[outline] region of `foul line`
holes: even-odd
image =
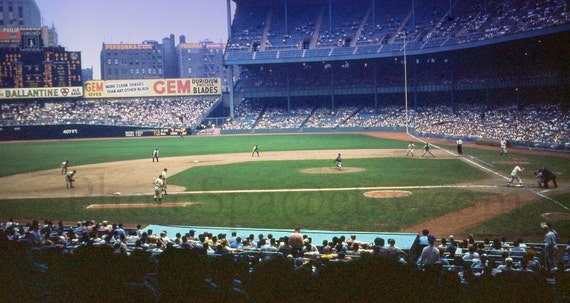
[[[534,193],[536,193],[535,194],[553,202],[563,208],[567,210],[568,211],[570,211],[570,208],[567,207],[560,203],[560,202],[553,199],[545,195],[540,192],[533,190],[530,191]]]
[[[377,187],[354,187],[332,188],[308,188],[286,189],[260,189],[238,190],[220,190],[198,191],[170,192],[169,195],[174,194],[217,194],[240,193],[269,193],[292,192],[319,192],[342,191],[377,190],[390,190],[413,189],[427,189],[450,188],[497,188],[497,185],[433,185],[431,186],[399,186]]]
[[[92,204],[86,207],[88,209],[95,209],[116,208],[120,208],[139,207],[153,205],[153,203],[148,202],[150,203],[134,203],[120,204],[122,203],[116,204]],[[168,206],[172,207],[176,206],[181,207],[185,207],[191,203],[186,202],[180,203],[169,203],[154,204],[157,206]]]
[[[460,155],[460,159],[473,165],[485,171],[489,172],[498,176],[506,180],[509,180],[510,178],[499,173],[493,170],[483,166],[478,163],[475,162]],[[562,204],[562,203],[535,190],[531,189],[529,191],[558,205],[565,209],[570,211],[570,209]],[[446,149],[443,149],[436,145],[432,144],[432,145],[442,151],[455,156],[456,154]],[[425,143],[426,142],[410,134],[413,138],[421,142]]]

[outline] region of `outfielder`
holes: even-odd
[[[414,155],[414,151],[415,145],[414,143],[410,141],[409,145],[408,143],[408,148],[407,152],[405,156],[411,155],[412,158]]]
[[[518,162],[517,162],[511,173],[511,177],[507,185],[508,186],[510,186],[516,178],[517,182],[518,180],[518,185],[519,187],[522,186],[522,181],[519,175],[520,173],[524,172],[524,168],[520,167]]]
[[[154,182],[154,204],[161,204],[163,187],[162,175],[159,175],[157,179]]]

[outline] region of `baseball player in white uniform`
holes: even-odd
[[[507,185],[508,186],[510,186],[513,182],[516,179],[518,182],[518,186],[522,186],[522,181],[520,177],[520,173],[524,172],[524,168],[520,167],[518,162],[517,162],[511,173],[511,177]]]
[[[157,179],[154,182],[154,204],[161,204],[163,187],[162,175],[159,175]]]
[[[164,168],[160,175],[161,175],[163,184],[162,187],[165,196],[166,194],[167,196],[167,168]]]
[[[74,176],[76,174],[76,170],[72,170],[74,171],[67,172],[65,175],[66,184],[66,188],[73,188]]]
[[[67,174],[69,165],[69,161],[65,160],[67,161],[63,161],[60,166],[61,168],[61,174],[63,175]]]
[[[500,155],[506,155],[507,153],[507,140],[503,137],[500,141]]]
[[[408,145],[408,149],[406,154],[405,156],[411,155],[412,158],[414,156],[414,152],[415,144],[412,142],[410,142]]]

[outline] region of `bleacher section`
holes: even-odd
[[[193,129],[199,125],[212,109],[219,105],[221,101],[219,98],[197,97],[167,97],[163,98],[137,98],[115,99],[88,99],[62,102],[46,101],[2,103],[1,107],[0,126],[49,125],[61,125],[78,124],[147,127],[170,127],[183,125]]]

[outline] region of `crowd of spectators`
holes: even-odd
[[[377,1],[348,1],[336,3],[329,8],[326,2],[289,5],[285,8],[281,3],[269,4],[261,7],[239,3],[237,8],[228,47],[228,51],[252,51],[281,49],[367,47],[373,46],[384,47],[389,50],[401,50],[401,47],[393,48],[388,45],[403,45],[406,38],[409,49],[461,44],[521,33],[539,30],[568,23],[570,19],[567,2],[562,0],[520,1],[513,0],[497,2],[489,1],[460,1],[452,4],[445,0],[432,1],[428,3],[416,2]],[[371,4],[376,4],[375,8],[371,10]],[[403,31],[407,32],[404,38]]]
[[[354,104],[337,106],[333,111],[330,104],[316,102],[310,110],[306,104],[299,108],[294,107],[288,115],[282,104],[255,102],[247,100],[237,107],[235,117],[222,126],[223,129],[264,130],[272,130],[312,128],[372,128],[376,127],[396,129],[408,126],[421,135],[430,136],[443,136],[468,140],[506,138],[510,141],[557,149],[570,143],[570,111],[559,104],[518,106],[513,104],[498,104],[494,105],[466,104],[427,106],[411,109],[406,112],[404,106],[387,105],[376,109],[370,105],[355,106]]]
[[[410,109],[406,112],[402,105],[383,105],[377,108],[356,100],[345,104],[340,104],[331,109],[331,104],[326,102],[293,102],[288,109],[284,102],[268,102],[245,100],[236,108],[234,117],[229,119],[220,127],[227,130],[282,130],[323,129],[368,129],[372,128],[399,129],[408,126],[421,136],[441,136],[451,138],[461,138],[465,140],[488,139],[496,140],[504,138],[513,143],[524,145],[557,149],[570,147],[570,112],[559,104],[529,104],[524,106],[508,103],[489,105],[470,103],[459,103],[452,105],[428,105]],[[159,99],[83,100],[70,102],[5,103],[1,105],[2,111],[1,126],[68,124],[80,124],[149,127],[169,127],[183,125],[200,125],[217,104],[217,100],[205,98],[163,98]]]
[[[201,97],[165,97],[161,98],[134,98],[112,99],[83,99],[74,101],[54,102],[37,101],[33,102],[1,103],[0,126],[45,125],[72,124],[106,125],[146,127],[168,127],[186,125],[195,126],[202,122],[217,103],[217,99]]]
[[[570,282],[570,246],[561,245],[557,264],[550,266],[544,262],[544,243],[525,243],[521,238],[509,242],[506,237],[478,240],[472,235],[459,241],[452,235],[438,240],[425,229],[417,239],[417,245],[408,250],[399,249],[395,240],[378,237],[371,243],[359,240],[356,235],[338,235],[316,244],[297,227],[289,236],[273,237],[271,233],[254,235],[231,232],[214,235],[206,231],[189,230],[184,234],[168,235],[166,231],[144,230],[141,225],[127,228],[120,223],[81,221],[74,225],[34,220],[23,224],[10,219],[0,224],[0,253],[3,263],[3,273],[0,277],[4,286],[18,285],[11,294],[14,301],[38,299],[79,301],[83,298],[128,301],[169,301],[198,296],[195,302],[210,302],[214,299],[225,299],[231,302],[294,302],[298,301],[323,302],[323,294],[334,296],[334,301],[353,302],[376,302],[379,295],[387,301],[397,301],[405,297],[407,302],[417,302],[426,295],[446,295],[442,302],[469,301],[480,302],[497,283],[502,287],[516,287],[517,293],[508,292],[508,298],[547,302],[556,298],[567,298]],[[365,294],[372,297],[352,297],[355,291],[361,295]],[[407,287],[390,288],[405,282]],[[385,292],[399,288],[403,292]]]

